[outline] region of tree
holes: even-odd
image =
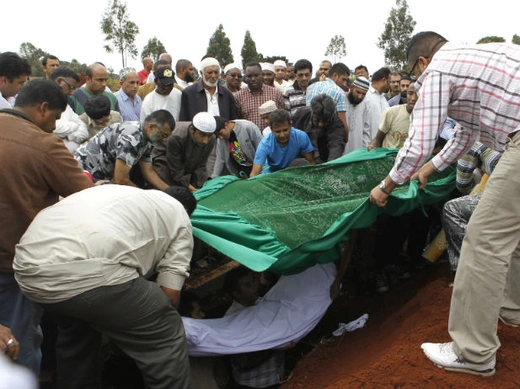
[[[257,51],[255,42],[254,42],[248,29],[245,34],[244,41],[241,52],[242,62],[242,66],[245,71],[246,63],[251,62],[260,61],[262,57]]]
[[[265,62],[274,63],[274,61],[279,60],[280,60],[284,61],[287,65],[290,61],[284,56],[267,56],[261,59]]]
[[[336,63],[346,56],[346,47],[344,37],[340,35],[335,35],[331,40],[324,54],[327,57],[331,56],[332,63]]]
[[[39,48],[36,48],[31,42],[25,42],[20,45],[20,56],[26,59],[29,63],[31,67],[31,75],[35,77],[43,77],[44,73],[41,67],[42,63],[41,61],[43,56],[47,54],[46,52]]]
[[[161,54],[167,52],[163,43],[154,36],[154,38],[148,40],[147,44],[143,47],[143,49],[141,53],[141,59],[145,58],[146,57],[151,57],[154,61],[154,62],[158,60],[160,55]]]
[[[230,41],[226,35],[223,29],[223,25],[220,24],[210,39],[206,54],[217,59],[223,69],[227,64],[234,62],[232,51],[230,45]]]
[[[512,38],[512,43],[514,44],[518,44],[516,45],[520,44],[520,36],[516,34],[514,34]]]
[[[416,23],[409,13],[409,9],[406,0],[396,0],[396,5],[392,8],[384,30],[378,41],[378,47],[384,50],[385,62],[393,71],[401,71],[409,68],[406,56],[406,51],[410,41],[412,33],[415,27]]]
[[[102,18],[101,25],[102,32],[105,34],[105,41],[110,42],[103,47],[109,53],[114,52],[114,49],[121,54],[122,62],[122,66],[126,67],[128,54],[132,58],[136,58],[138,51],[135,43],[136,37],[139,32],[138,26],[133,22],[129,20],[126,3],[120,3],[119,0],[112,0],[112,3],[106,8]]]
[[[490,43],[504,43],[505,41],[506,40],[502,37],[494,36],[488,36],[481,38],[477,43],[477,44]]]

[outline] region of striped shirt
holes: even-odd
[[[268,86],[264,84],[260,93],[252,93],[249,87],[242,89],[234,95],[237,109],[237,118],[252,121],[262,131],[266,126],[259,113],[258,108],[264,103],[270,100],[275,102],[278,109],[285,109],[285,105],[283,95],[278,90],[273,87]]]
[[[323,81],[316,82],[310,85],[309,86],[306,91],[306,105],[309,106],[311,102],[314,97],[320,94],[327,94],[335,101],[336,105],[336,112],[343,112],[347,110],[347,103],[346,92],[337,85],[335,83],[332,79],[328,78]]]
[[[419,98],[412,113],[408,139],[398,154],[393,168],[390,173],[390,178],[398,184],[404,183],[425,163],[430,156],[441,128],[448,115],[460,125],[444,149],[431,160],[435,170],[441,171],[462,157],[477,140],[494,150],[501,152],[505,149],[508,134],[520,129],[520,46],[504,44],[483,44],[468,46],[462,46],[446,43],[435,55],[432,61],[415,84]]]
[[[491,149],[479,142],[476,142],[472,147],[457,163],[457,176],[456,180],[457,184],[457,189],[464,194],[469,194],[473,188],[475,184],[479,181],[480,177],[475,178],[475,169],[479,168],[486,174],[491,175],[502,154]]]

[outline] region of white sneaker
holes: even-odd
[[[453,342],[448,343],[423,343],[421,346],[426,356],[436,365],[440,368],[443,368],[448,371],[462,372],[486,377],[494,375],[495,371],[496,358],[494,356],[491,362],[480,364],[472,363],[461,359],[453,352]]]

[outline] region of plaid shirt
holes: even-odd
[[[249,87],[242,89],[234,95],[237,109],[237,118],[241,119],[245,119],[250,121],[257,125],[260,130],[263,130],[266,126],[258,111],[259,106],[272,99],[275,102],[278,109],[285,109],[285,105],[283,95],[278,90],[273,87],[268,86],[264,84],[260,93],[253,94],[249,88]]]
[[[342,112],[347,111],[347,103],[346,92],[337,85],[336,85],[334,81],[328,78],[326,80],[313,83],[307,88],[306,93],[306,105],[309,106],[311,102],[314,97],[320,94],[327,94],[335,101],[336,105],[336,112]]]
[[[505,149],[508,134],[518,130],[520,125],[520,46],[504,44],[484,44],[469,46],[457,46],[447,42],[435,55],[428,67],[415,84],[419,98],[412,113],[409,135],[403,147],[397,155],[396,162],[390,173],[390,178],[398,184],[402,184],[410,178],[429,158],[441,128],[448,116],[457,121],[459,125],[443,150],[432,159],[433,167],[439,171],[444,169],[463,156],[477,140],[494,150],[501,152]]]

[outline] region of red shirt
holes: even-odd
[[[137,73],[139,78],[139,85],[142,85],[146,83],[147,81],[148,75],[149,77],[150,72],[147,72],[146,69],[143,69]]]

